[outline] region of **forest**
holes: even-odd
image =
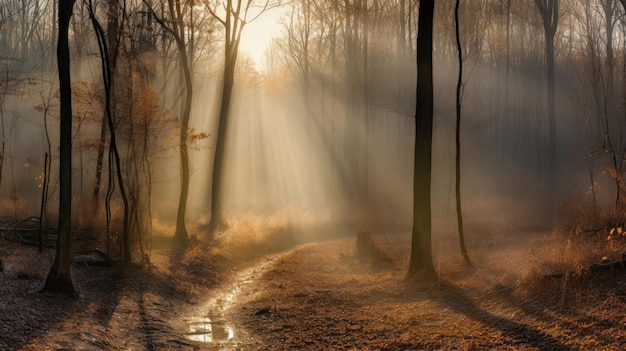
[[[0,5],[0,350],[626,350],[626,0],[1,0]]]

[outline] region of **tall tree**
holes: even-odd
[[[74,0],[59,0],[58,11],[58,31],[57,60],[60,90],[60,137],[59,194],[58,235],[54,262],[45,282],[42,292],[62,293],[73,297],[77,295],[71,279],[70,256],[71,245],[72,193],[72,99],[71,92],[70,59],[68,32],[71,17],[73,12]]]
[[[185,85],[185,98],[180,127],[179,145],[181,165],[181,188],[178,206],[175,235],[174,237],[181,248],[187,248],[189,240],[185,222],[186,212],[189,192],[190,178],[190,170],[188,150],[189,126],[193,93],[192,71],[191,66],[194,58],[189,56],[193,54],[193,48],[187,49],[187,33],[192,39],[194,34],[189,32],[190,28],[185,24],[183,10],[180,0],[167,0],[167,6],[170,18],[167,21],[159,16],[152,8],[149,2],[144,0],[144,2],[162,28],[168,32],[174,39],[181,64]]]
[[[92,1],[89,0],[88,5],[89,16],[96,34],[100,54],[101,64],[105,94],[105,113],[110,133],[110,149],[114,158],[116,175],[123,203],[123,230],[122,235],[124,260],[127,264],[131,262],[130,237],[129,228],[129,203],[121,168],[121,163],[116,138],[115,127],[112,112],[112,98],[111,98],[113,82],[113,73],[109,48],[107,46],[106,36],[104,30],[95,16]],[[113,172],[112,167],[109,167],[109,172]]]
[[[463,54],[460,36],[459,23],[459,18],[460,0],[456,0],[454,13],[455,21],[455,31],[459,70],[456,88],[456,117],[455,140],[455,150],[456,154],[455,161],[455,184],[456,202],[457,222],[458,226],[460,247],[462,255],[466,264],[469,265],[471,264],[465,243],[461,197],[460,190],[461,192],[461,159],[460,134],[462,105],[461,104],[462,99],[463,59]]]
[[[603,102],[604,106],[603,112],[605,121],[617,114],[614,103],[614,77],[615,69],[613,43],[613,39],[615,26],[619,18],[617,11],[618,4],[613,0],[603,0],[599,2],[604,16],[605,41],[606,47],[605,71],[604,94]],[[619,154],[621,150],[615,150],[611,141],[611,133],[615,131],[607,127],[606,134],[606,138],[615,171],[616,194],[615,199],[615,211],[618,211],[620,203],[620,196],[623,180],[621,177],[624,163],[623,158]],[[617,142],[618,148],[621,148],[622,131],[618,128],[613,128],[619,131],[620,137]]]
[[[110,68],[113,74],[110,78],[113,85],[113,80],[116,70],[116,66],[120,34],[119,11],[119,0],[108,0],[107,23],[107,29],[106,36]],[[98,146],[98,152],[95,177],[95,184],[92,197],[94,205],[93,212],[94,214],[92,220],[96,219],[99,207],[99,195],[102,176],[104,155],[106,141],[107,119],[106,113],[102,117],[100,129],[100,136]],[[115,99],[111,99],[111,102],[114,103]]]
[[[275,6],[276,2],[269,0],[258,1],[252,0],[226,0],[222,2],[223,7],[220,11],[213,4],[207,3],[207,7],[210,12],[221,24],[224,28],[224,69],[218,128],[212,175],[211,198],[211,216],[208,228],[210,237],[216,231],[227,226],[222,210],[222,183],[227,126],[230,111],[235,71],[241,34],[246,24],[253,21],[269,8]],[[250,13],[250,9],[256,9],[256,13]]]
[[[168,0],[168,6],[172,21],[172,27],[170,31],[174,37],[180,60],[185,82],[185,101],[181,120],[180,139],[181,179],[181,189],[177,213],[175,237],[180,247],[185,248],[188,244],[188,235],[185,222],[186,210],[189,191],[190,171],[188,149],[187,143],[189,130],[189,122],[191,111],[193,88],[191,69],[191,65],[193,58],[189,59],[186,45],[185,33],[187,30],[183,18],[180,1]]]
[[[556,151],[557,147],[556,136],[556,106],[555,83],[555,65],[554,42],[559,16],[559,0],[535,0],[535,3],[541,15],[543,21],[545,45],[546,78],[547,88],[548,129],[548,165],[549,183],[548,185],[550,189],[556,189]]]
[[[427,278],[436,275],[432,261],[431,226],[431,180],[432,146],[433,104],[433,62],[432,58],[433,28],[434,0],[421,0],[419,4],[417,48],[417,94],[415,124],[415,142],[414,165],[413,218],[412,241],[408,277],[415,277],[418,273]]]

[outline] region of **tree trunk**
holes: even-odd
[[[44,225],[47,221],[47,211],[46,211],[48,199],[48,189],[50,173],[50,155],[49,153],[50,147],[48,147],[48,151],[46,152],[44,158],[44,166],[42,176],[42,194],[40,206],[39,227],[38,229],[39,233],[39,239],[38,248],[40,253],[43,252],[43,237]]]
[[[455,21],[455,30],[459,69],[456,90],[456,117],[455,140],[455,148],[456,152],[455,163],[455,181],[456,203],[457,220],[458,226],[460,247],[462,255],[466,264],[471,266],[471,264],[465,244],[463,218],[461,203],[461,186],[461,161],[460,133],[461,119],[461,108],[463,69],[463,61],[462,48],[460,39],[459,22],[459,14],[460,0],[456,0],[454,13]]]
[[[399,22],[399,32],[397,40],[397,56],[403,58],[405,57],[407,51],[406,32],[406,15],[405,11],[406,7],[406,0],[400,0]]]
[[[412,241],[408,277],[415,277],[418,273],[426,277],[431,277],[436,275],[432,262],[431,225],[431,191],[432,137],[433,113],[433,89],[432,48],[434,0],[421,0],[419,6],[417,49],[417,67],[418,71],[417,84],[417,95],[415,133],[413,218]]]
[[[509,133],[512,126],[511,120],[509,115],[510,105],[509,96],[510,98],[510,89],[511,79],[510,81],[511,63],[510,52],[511,47],[510,43],[511,33],[511,0],[507,0],[506,19],[506,58],[505,81],[505,94],[504,120],[501,126],[500,133]],[[500,162],[501,166],[504,166],[505,155],[510,149],[511,142],[501,138],[501,144],[499,145],[501,149],[501,158]]]
[[[106,139],[106,130],[107,122],[106,117],[107,116],[103,115],[101,123],[100,136],[98,148],[98,153],[97,158],[95,180],[94,189],[92,197],[94,209],[93,208],[94,215],[91,221],[95,221],[99,207],[99,197],[101,182],[102,175],[104,154]]]
[[[170,15],[171,27],[163,20],[163,11],[159,17],[154,11],[148,1],[143,0],[143,3],[149,8],[155,19],[160,25],[162,29],[172,35],[176,44],[182,68],[185,81],[185,101],[181,118],[181,126],[180,130],[179,143],[181,166],[181,189],[178,206],[175,233],[174,237],[180,248],[185,249],[189,243],[189,239],[186,227],[185,221],[189,190],[190,180],[190,171],[188,149],[188,133],[192,102],[193,92],[192,72],[193,56],[193,33],[188,33],[183,21],[183,15],[180,1],[168,0],[167,4]],[[188,54],[185,38],[190,35],[191,45]],[[193,21],[191,27],[193,30]]]
[[[176,228],[174,237],[180,248],[184,249],[189,245],[189,240],[185,221],[189,190],[190,180],[190,171],[188,150],[188,146],[187,142],[192,100],[193,88],[191,68],[193,57],[188,56],[187,47],[185,40],[187,34],[183,20],[183,16],[180,1],[168,0],[168,5],[173,24],[173,28],[171,31],[174,37],[181,62],[185,83],[185,101],[181,118],[180,141],[179,145],[181,161],[181,189],[177,213]],[[193,53],[193,48],[190,48],[190,53]],[[193,33],[188,34],[193,38]]]
[[[185,222],[186,210],[189,192],[190,176],[190,171],[187,141],[190,115],[191,111],[192,97],[192,82],[191,74],[184,44],[179,45],[179,54],[182,59],[182,63],[185,79],[186,94],[183,114],[181,123],[180,140],[181,172],[181,190],[178,207],[176,225],[175,238],[179,246],[184,249],[189,245],[189,239]]]
[[[59,26],[57,52],[57,56],[60,90],[60,146],[59,185],[60,183],[59,197],[58,236],[54,263],[48,275],[44,286],[41,292],[63,293],[71,297],[76,297],[77,293],[74,289],[71,277],[70,259],[71,255],[71,240],[72,182],[72,105],[70,67],[70,59],[68,31],[74,4],[74,0],[59,0],[58,15]]]
[[[554,33],[546,40],[547,80],[548,115],[548,164],[549,188],[553,190],[549,193],[552,193],[557,190],[556,173],[556,159],[557,161],[556,152],[556,101],[555,90],[554,45]]]
[[[118,41],[119,35],[120,26],[119,19],[119,0],[108,0],[107,27],[107,38],[108,52],[111,69],[114,73],[116,67],[118,50],[119,40]]]
[[[554,41],[558,23],[559,11],[559,0],[535,0],[536,5],[542,17],[544,26],[545,44],[546,76],[547,83],[548,135],[548,153],[547,157],[549,182],[547,188],[551,190],[545,194],[553,194],[557,191],[556,170],[556,154],[557,150],[556,137],[556,111],[555,78]],[[555,198],[551,197],[552,201]]]
[[[615,23],[613,19],[615,9],[613,0],[605,0],[600,3],[604,11],[605,23],[606,47],[605,76],[606,78],[604,92],[604,100],[603,102],[605,119],[608,124],[608,119],[612,116],[617,115],[617,111],[615,111],[614,98],[614,61],[613,38],[614,27]],[[615,212],[619,210],[621,191],[621,184],[623,180],[621,178],[623,161],[618,160],[621,155],[617,155],[623,151],[612,149],[612,160],[615,171],[614,181],[616,186],[615,203]],[[606,139],[611,140],[611,130],[607,129]],[[621,145],[621,142],[617,145]]]
[[[107,42],[109,59],[112,73],[115,74],[115,70],[117,59],[118,47],[119,17],[118,13],[119,9],[119,0],[108,0],[107,25]],[[101,122],[100,135],[96,168],[94,191],[92,196],[93,206],[93,210],[92,225],[95,225],[95,221],[97,217],[99,208],[99,196],[102,176],[104,153],[106,141],[107,119],[106,114],[103,114]],[[112,81],[111,84],[113,84],[113,77],[109,77]],[[114,103],[113,97],[111,102]]]
[[[123,203],[123,223],[122,234],[124,261],[128,265],[131,261],[130,239],[129,224],[129,204],[121,169],[121,163],[116,141],[115,129],[112,112],[112,83],[113,85],[111,59],[107,45],[105,33],[99,22],[96,19],[91,0],[89,2],[89,14],[97,39],[99,48],[105,92],[105,113],[110,133],[110,149],[114,158],[115,166],[115,171],[120,189],[120,193]],[[112,166],[108,172],[113,172]]]
[[[223,81],[223,89],[218,127],[214,163],[213,167],[211,205],[211,216],[209,226],[209,235],[212,236],[216,230],[223,229],[226,225],[222,210],[222,180],[224,161],[224,155],[226,139],[226,133],[234,81],[234,72],[236,64],[236,54],[229,55],[228,51],[234,51],[227,49],[225,61],[225,69]]]

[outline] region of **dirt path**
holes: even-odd
[[[362,264],[354,257],[354,239],[303,245],[281,254],[258,260],[233,271],[199,251],[180,258],[165,251],[155,255],[155,265],[122,270],[75,266],[74,275],[82,294],[78,300],[36,293],[49,267],[34,248],[4,245],[1,253],[6,269],[0,275],[0,350],[372,350],[626,350],[626,279],[624,271],[592,273],[557,278],[533,277],[531,273],[537,247],[529,239],[475,242],[470,247],[475,266],[466,268],[454,250],[435,242],[435,264],[442,280],[428,284],[407,283],[403,279],[410,240],[408,236],[393,235],[374,238],[380,248],[395,260],[385,265]]]
[[[178,330],[182,330],[186,338],[197,343],[196,348],[236,349],[245,344],[254,345],[254,341],[242,327],[233,312],[239,302],[247,295],[258,293],[259,280],[275,263],[281,255],[270,255],[247,265],[233,272],[226,282],[220,286],[210,291],[210,298],[205,302],[188,310],[175,324]]]
[[[487,273],[493,262],[479,262],[471,269],[455,263],[440,263],[441,281],[435,284],[408,284],[402,280],[406,263],[402,261],[377,269],[363,267],[352,255],[354,243],[350,240],[305,245],[278,257],[271,263],[245,273],[241,286],[228,302],[227,319],[234,329],[233,340],[214,344],[200,344],[200,349],[335,350],[369,349],[386,350],[587,350],[591,349],[626,350],[626,298],[623,274],[572,277],[560,279],[545,278],[533,283],[541,286],[530,286],[512,272],[501,274],[499,265],[492,268],[497,272],[492,275]],[[387,250],[397,254],[405,250],[406,237],[389,240]],[[497,259],[502,263],[516,264],[515,259],[524,260],[524,254],[514,259],[504,249]]]

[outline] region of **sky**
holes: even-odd
[[[254,21],[248,24],[244,29],[240,44],[240,54],[244,52],[248,54],[256,63],[257,70],[263,70],[265,66],[265,58],[264,53],[266,49],[270,44],[273,38],[279,37],[281,32],[281,26],[280,19],[285,10],[281,8],[275,8],[266,11]]]

